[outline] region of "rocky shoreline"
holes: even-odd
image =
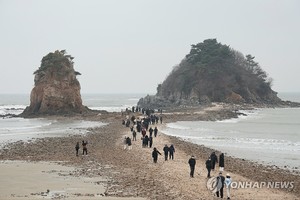
[[[78,169],[68,175],[73,176],[96,177],[105,177],[106,191],[102,194],[103,196],[126,197],[143,197],[149,199],[160,199],[164,200],[173,199],[214,199],[215,197],[207,190],[206,185],[204,162],[207,157],[213,150],[209,148],[184,141],[178,138],[169,136],[159,133],[159,137],[154,142],[154,146],[161,150],[164,144],[173,144],[176,148],[175,160],[166,162],[160,156],[158,165],[153,164],[151,156],[152,149],[148,148],[141,148],[141,141],[133,142],[133,149],[129,151],[123,149],[122,141],[125,135],[130,135],[129,129],[121,125],[121,121],[124,117],[119,113],[102,113],[104,114],[79,115],[72,118],[77,119],[94,120],[109,123],[102,127],[89,129],[88,135],[76,135],[57,138],[49,138],[37,139],[29,143],[20,141],[6,146],[0,150],[0,160],[54,161],[62,161],[66,165],[75,167]],[[299,190],[300,176],[274,166],[269,167],[245,160],[227,156],[225,161],[226,171],[233,175],[235,180],[244,181],[256,181],[260,182],[269,181],[279,182],[284,181],[293,181],[294,185],[293,189],[282,190],[274,189],[258,189],[232,190],[232,199],[295,199],[299,198]],[[163,114],[164,118],[164,122],[174,122],[180,120],[217,120],[237,117],[240,113],[233,110],[241,110],[224,104],[221,109],[216,107],[221,105],[215,105],[212,107],[208,107],[195,109],[175,110]],[[199,168],[197,177],[191,180],[188,175],[189,171],[187,160],[191,154],[196,155]],[[76,157],[74,148],[76,143],[84,140],[89,141],[88,147],[89,155]],[[54,117],[54,118],[63,120],[63,117]],[[160,130],[162,125],[158,125]],[[92,198],[94,194],[90,194]]]

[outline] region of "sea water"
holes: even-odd
[[[20,118],[16,117],[14,118],[4,118],[0,119],[0,147],[10,142],[15,142],[20,140],[24,141],[28,141],[33,139],[47,137],[57,137],[78,134],[84,135],[88,132],[88,128],[93,127],[99,127],[105,125],[105,123],[99,122],[79,120],[70,120],[66,119],[62,120],[51,120],[42,118],[28,119]]]
[[[276,165],[282,167],[286,166],[300,168],[300,108],[277,108],[275,109],[259,109],[248,111],[244,111],[248,116],[242,116],[237,119],[232,119],[214,122],[199,121],[193,122],[181,122],[169,123],[163,131],[167,134],[177,136],[192,142],[214,148],[223,152],[228,155],[260,162],[266,164]],[[87,127],[101,126],[105,123],[98,122],[94,122],[67,120],[61,121],[44,119],[40,118],[36,119],[12,118],[0,118],[0,146],[4,143],[20,140],[29,140],[33,138],[53,136],[64,136],[72,134],[87,134]],[[136,105],[139,98],[144,97],[146,94],[82,94],[83,104],[91,109],[102,110],[106,110],[109,112],[121,111]],[[29,94],[24,94],[8,95],[0,94],[0,114],[20,114],[30,103]],[[300,93],[280,93],[279,97],[285,100],[300,102]]]
[[[136,106],[139,99],[147,95],[145,94],[84,94],[82,95],[83,103],[83,104],[91,109],[96,110],[105,110],[109,112],[119,112],[126,109],[127,108],[132,108],[132,106]]]
[[[223,152],[228,155],[235,157],[246,159],[269,165],[275,165],[283,168],[287,168],[299,171],[300,165],[300,108],[268,108],[264,109],[257,109],[249,111],[242,111],[248,116],[242,116],[236,119],[231,119],[213,122],[211,121],[180,121],[173,123],[168,123],[163,132],[169,135],[176,136],[188,141],[206,146]],[[300,102],[300,94],[284,93],[280,97],[285,100],[290,100]]]
[[[92,121],[74,120],[70,120],[66,119],[62,120],[51,120],[42,118],[26,119],[18,117],[8,118],[10,117],[0,118],[0,147],[10,142],[15,142],[19,140],[28,141],[36,138],[51,137],[66,136],[74,134],[79,134],[83,135],[88,133],[88,128],[95,127],[99,127],[105,125],[105,123]],[[91,109],[98,110],[106,110],[109,112],[119,112],[136,105],[140,97],[145,96],[144,94],[83,94],[82,96],[83,104]],[[27,94],[0,94],[0,115],[13,114],[17,115],[23,112],[26,107],[30,104],[29,95]]]

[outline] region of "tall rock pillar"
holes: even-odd
[[[73,67],[73,57],[66,55],[66,50],[58,51],[58,50],[53,53],[50,53],[44,57],[41,62],[41,66],[34,73],[34,81],[35,85],[31,92],[30,99],[30,106],[26,108],[22,114],[23,116],[44,114],[49,115],[57,115],[70,114],[81,113],[87,111],[87,108],[82,105],[82,101],[80,91],[80,84],[76,77],[76,76],[81,74],[75,71]]]

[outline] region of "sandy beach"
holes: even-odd
[[[164,161],[163,156],[159,156],[158,163],[154,164],[151,157],[152,148],[142,148],[140,133],[137,133],[137,141],[133,141],[132,150],[123,150],[123,136],[131,136],[130,130],[120,123],[124,117],[118,112],[98,115],[73,117],[109,123],[102,127],[90,129],[90,133],[84,136],[76,135],[67,137],[38,139],[30,143],[18,142],[5,147],[0,152],[0,170],[1,174],[0,199],[106,199],[131,200],[150,199],[166,200],[177,199],[191,200],[198,199],[218,199],[207,187],[205,161],[213,150],[205,147],[189,143],[178,138],[165,135],[159,131],[158,137],[154,138],[153,144],[161,153],[165,144],[174,144],[176,150],[174,160]],[[264,166],[245,160],[225,156],[225,170],[222,175],[230,174],[234,182],[260,182],[271,181],[276,182],[289,181],[294,183],[293,188],[286,189],[254,188],[232,188],[231,193],[231,199],[299,199],[299,190],[300,176],[278,168]],[[211,120],[231,117],[232,113],[222,107],[195,110],[192,112],[188,111],[164,113],[164,123],[155,125],[160,131],[165,123],[180,120]],[[88,155],[75,157],[75,143],[83,140],[88,140]],[[190,178],[188,160],[191,155],[195,155],[197,163],[194,178]],[[217,176],[217,170],[211,174]],[[224,199],[227,192],[224,188]]]

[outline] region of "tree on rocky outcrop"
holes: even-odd
[[[74,64],[73,60],[75,58],[66,54],[66,50],[57,51],[48,54],[42,58],[41,64],[39,68],[34,72],[34,87],[31,92],[30,99],[30,106],[25,109],[22,115],[27,116],[33,115],[48,114],[52,115],[61,114],[66,114],[81,113],[87,111],[88,109],[82,105],[82,101],[80,93],[80,84],[76,77],[77,75],[81,75],[80,73],[75,71],[73,66]]]
[[[168,76],[158,88],[157,94],[153,97],[147,97],[148,102],[156,103],[154,99],[159,99],[164,105],[171,104],[181,105],[184,104],[193,105],[208,102],[231,102],[240,103],[244,102],[249,103],[277,103],[281,101],[277,96],[276,92],[271,89],[271,79],[258,63],[254,59],[255,57],[249,54],[245,56],[241,53],[229,47],[220,43],[215,39],[207,39],[200,43],[191,46],[191,50],[185,57],[180,64],[175,67]],[[138,104],[143,105],[143,99],[141,99]]]

